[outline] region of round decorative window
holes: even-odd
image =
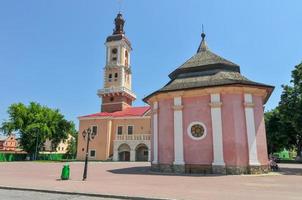
[[[112,48],[112,53],[115,54],[117,53],[117,49],[115,47],[113,50]]]
[[[193,139],[195,140],[199,140],[203,139],[206,135],[206,128],[204,124],[200,122],[192,122],[188,127],[187,131],[189,136]]]

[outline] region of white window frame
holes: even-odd
[[[207,134],[207,130],[205,124],[201,122],[197,121],[193,121],[195,122],[191,122],[188,127],[187,129],[187,133],[190,138],[194,140],[201,140],[205,138]],[[195,124],[201,125],[204,129],[204,135],[198,138],[193,136],[191,133],[191,129],[193,125],[197,125]]]
[[[123,128],[124,130],[123,125],[117,125],[116,128],[116,135],[123,135],[124,131],[123,132]],[[122,127],[122,134],[118,134],[118,128],[121,127]]]
[[[96,158],[96,149],[89,149],[89,158]],[[93,156],[91,156],[91,151],[94,151],[95,153],[95,155]]]
[[[131,127],[132,126],[132,134],[130,134],[130,135],[134,135],[134,125],[128,125],[127,126],[127,136],[128,134],[129,136],[129,131],[128,127]]]

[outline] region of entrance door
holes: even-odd
[[[118,149],[119,155],[119,161],[130,161],[130,146],[127,144],[124,144],[120,145]]]
[[[148,161],[148,148],[145,144],[141,144],[137,146],[136,151],[136,161]]]
[[[124,152],[119,152],[119,161],[130,161],[130,152],[128,151],[122,151]]]

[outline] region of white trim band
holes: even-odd
[[[254,112],[253,107],[249,106],[245,106],[245,113],[246,125],[247,133],[248,147],[249,161],[249,165],[257,166],[261,164],[259,162],[258,160],[257,149],[256,136],[255,121],[254,116]],[[252,99],[252,95],[248,93],[245,93],[244,96],[244,104],[246,105],[250,105],[253,103]]]
[[[184,165],[184,161],[183,138],[183,125],[182,106],[182,100],[180,96],[178,97],[174,97],[174,108],[178,108],[179,109],[174,109],[174,160],[173,164],[176,165]]]
[[[152,163],[155,164],[159,163],[158,162],[158,114],[159,113],[155,112],[153,114],[153,131],[152,129],[153,133],[153,159]],[[153,103],[153,110],[158,110],[158,103],[157,101]]]
[[[211,94],[211,104],[210,102],[211,108],[211,113],[213,141],[213,161],[212,165],[219,166],[225,166],[223,151],[223,139],[222,126],[221,107],[222,104],[220,98],[220,94],[218,93],[214,93],[216,94]]]

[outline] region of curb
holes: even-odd
[[[63,191],[53,190],[38,189],[30,188],[22,188],[6,186],[0,186],[0,189],[7,190],[29,191],[33,192],[37,192],[55,194],[74,195],[93,197],[97,197],[113,199],[117,199],[144,200],[171,200],[173,199],[161,198],[155,198],[143,197],[139,197],[116,195],[104,194],[90,193],[72,192]]]

